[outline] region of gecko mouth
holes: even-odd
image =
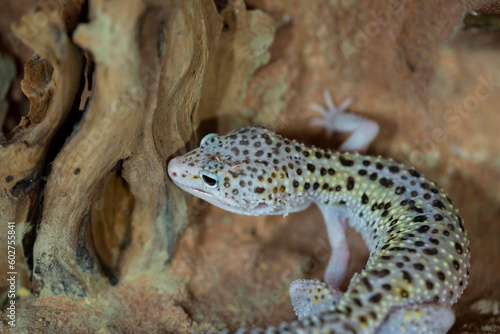
[[[260,203],[253,209],[261,210],[265,209],[269,207],[269,205],[265,203]]]
[[[201,189],[194,187],[189,186],[180,182],[175,178],[172,178],[172,179],[176,185],[188,192],[194,193],[194,194],[198,193],[199,194],[210,195],[210,193]]]
[[[223,199],[219,198],[216,193],[209,192],[201,189],[197,187],[190,186],[179,182],[173,177],[174,184],[175,183],[187,192],[204,200],[216,206],[232,212],[254,216],[255,215],[270,214],[270,205],[263,202],[256,204],[250,203],[243,199],[244,203],[239,202],[227,196]]]
[[[209,193],[205,191],[198,188],[191,187],[187,186],[187,188],[189,188],[193,190],[195,192],[199,193],[206,194],[208,195]]]

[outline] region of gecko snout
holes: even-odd
[[[167,167],[167,171],[170,178],[173,180],[176,178],[178,178],[181,174],[179,171],[180,165],[177,158],[173,158],[169,163]]]

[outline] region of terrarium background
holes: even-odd
[[[446,190],[465,220],[471,242],[472,266],[468,289],[455,308],[458,320],[451,333],[491,333],[500,331],[499,300],[500,143],[499,139],[500,69],[499,5],[497,1],[293,1],[89,0],[5,0],[0,3],[0,121],[2,128],[0,155],[0,235],[6,236],[6,221],[16,221],[19,242],[17,264],[18,275],[17,330],[36,333],[97,331],[106,332],[180,332],[268,325],[295,319],[288,295],[288,284],[295,278],[321,278],[329,252],[323,220],[315,208],[286,217],[244,217],[228,213],[201,202],[178,190],[166,177],[167,160],[196,146],[204,133],[228,131],[237,126],[257,124],[269,127],[285,135],[324,147],[336,148],[342,137],[326,138],[320,129],[304,126],[315,113],[307,107],[310,102],[321,102],[324,88],[330,92],[336,102],[353,97],[352,110],[379,122],[381,130],[369,153],[387,156],[415,167]],[[350,233],[354,257],[351,272],[360,271],[368,253],[358,234]],[[3,303],[7,286],[3,269],[0,282]],[[6,254],[6,238],[0,238],[0,254]],[[0,331],[9,331],[4,312]],[[482,15],[462,17],[472,9]],[[0,268],[4,268],[6,257],[0,255]]]

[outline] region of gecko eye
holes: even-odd
[[[218,136],[218,134],[214,133],[210,133],[212,134],[208,134],[203,137],[200,143],[200,146],[202,146],[207,143],[207,141],[214,137],[214,136]]]
[[[215,188],[218,186],[219,180],[219,176],[214,173],[207,171],[201,171],[200,175],[203,182],[207,187],[211,188]]]

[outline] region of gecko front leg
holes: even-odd
[[[348,218],[343,215],[337,206],[326,205],[318,205],[325,222],[332,251],[324,276],[324,281],[334,288],[339,288],[346,278],[350,262],[351,253],[348,244],[346,231],[347,227]]]
[[[329,93],[325,90],[323,94],[325,106],[314,103],[311,104],[311,107],[322,114],[322,118],[316,118],[311,121],[311,125],[318,125],[324,127],[327,135],[331,135],[334,131],[341,132],[351,132],[351,135],[339,146],[339,151],[352,151],[365,152],[380,130],[376,122],[361,116],[346,111],[353,99],[349,98],[341,102],[339,106],[335,105]],[[332,254],[325,273],[325,282],[335,288],[339,287],[345,279],[349,265],[350,255],[350,251],[347,244],[346,229],[348,219],[336,206],[328,205],[319,206],[325,221],[332,249]]]
[[[338,299],[344,294],[338,289],[346,278],[348,272],[350,260],[350,252],[347,240],[346,229],[348,220],[338,208],[330,205],[325,204],[318,206],[323,215],[326,225],[332,251],[330,257],[324,276],[324,280],[327,284],[312,280],[297,280],[291,283],[290,288],[290,296],[296,313],[299,319],[318,313],[319,314],[321,310],[326,311],[333,307]],[[328,291],[328,293],[323,293],[323,291]]]
[[[337,206],[326,205],[318,205],[325,221],[332,251],[324,276],[324,280],[330,290],[334,292],[331,296],[318,302],[300,292],[309,290],[320,289],[318,281],[310,280],[295,280],[290,287],[290,294],[297,316],[320,309],[328,302],[333,305],[342,294],[338,289],[346,278],[350,262],[350,251],[347,241],[346,228],[348,224],[348,219]],[[339,151],[353,151],[364,152],[379,132],[379,127],[377,123],[364,117],[347,112],[347,109],[353,100],[349,98],[341,102],[338,107],[334,104],[329,93],[325,90],[323,94],[326,107],[312,102],[311,107],[323,116],[310,121],[311,125],[324,127],[328,136],[335,132],[352,132],[339,148]]]

